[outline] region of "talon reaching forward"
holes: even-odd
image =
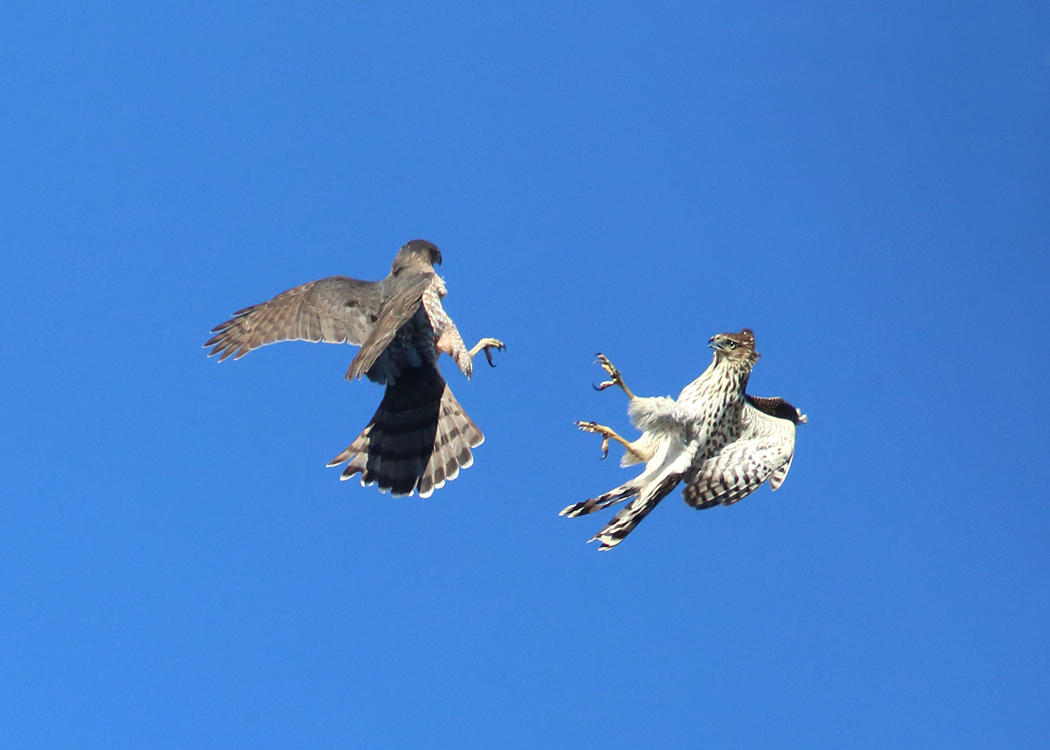
[[[631,443],[617,433],[611,428],[592,421],[584,422],[579,420],[574,422],[575,426],[582,431],[589,432],[601,435],[603,438],[601,445],[601,459],[607,458],[609,449],[609,444],[610,440],[614,440],[624,446],[627,453],[637,456],[639,460],[645,460],[645,458],[637,453]]]
[[[573,517],[594,512],[626,500],[631,500],[591,541],[599,541],[601,551],[618,545],[664,497],[685,481],[684,501],[698,509],[737,502],[768,480],[774,491],[784,482],[794,454],[795,426],[808,418],[781,398],[751,397],[745,393],[751,370],[758,357],[750,329],[735,333],[717,334],[707,344],[715,351],[712,363],[702,375],[684,388],[677,398],[635,396],[624,384],[621,374],[604,355],[598,355],[598,362],[611,378],[594,388],[601,391],[616,384],[630,398],[628,411],[632,424],[643,432],[636,441],[628,441],[610,428],[591,422],[576,422],[579,429],[602,435],[603,459],[607,453],[610,439],[623,444],[626,450],[621,466],[645,462],[645,469],[634,478],[608,492],[564,508],[559,515]]]
[[[600,352],[596,354],[596,362],[605,370],[610,379],[593,386],[595,390],[602,391],[613,386],[617,386],[622,389],[629,399],[635,399],[634,395],[625,384],[623,380],[620,372],[605,355]]]
[[[375,283],[339,276],[328,277],[293,288],[266,302],[238,310],[232,318],[211,330],[215,335],[204,344],[221,361],[232,355],[235,360],[259,346],[290,340],[349,344],[361,346],[345,374],[349,381],[364,376],[387,387],[382,402],[364,431],[327,466],[349,462],[340,479],[360,473],[362,485],[377,484],[381,491],[426,497],[473,463],[471,449],[483,443],[483,435],[457,402],[436,364],[441,352],[448,354],[468,378],[472,375],[474,355],[483,350],[490,365],[494,366],[490,349],[504,350],[504,344],[495,338],[484,338],[468,351],[452,319],[445,312],[440,301],[448,293],[443,280],[432,267],[442,261],[440,250],[428,241],[415,239],[404,245],[396,255],[389,276]]]

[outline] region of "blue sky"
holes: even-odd
[[[359,3],[5,4],[0,25],[0,244],[4,249],[4,425],[0,442],[0,732],[7,747],[193,748],[382,747],[1042,747],[1050,728],[1050,512],[1041,404],[1046,387],[1050,205],[1050,12],[1043,3],[592,3]],[[497,335],[509,348],[468,383],[446,362],[450,386],[487,436],[473,467],[428,500],[387,498],[323,466],[363,428],[382,395],[378,386],[341,379],[354,348],[284,343],[219,366],[200,349],[209,329],[240,308],[322,275],[380,279],[403,241],[428,237],[444,250],[449,309],[467,339]],[[595,351],[607,352],[639,394],[674,394],[709,363],[709,335],[753,327],[761,354],[750,391],[786,397],[809,414],[785,487],[698,514],[672,494],[623,545],[605,555],[584,543],[610,516],[564,519],[556,511],[630,476],[571,423],[581,417],[629,430],[622,394],[593,392]]]

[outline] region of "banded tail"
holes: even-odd
[[[361,485],[377,484],[380,490],[398,496],[410,495],[417,491],[425,499],[473,463],[471,449],[481,444],[485,437],[463,409],[438,371],[428,367],[417,367],[403,371],[394,383],[387,386],[382,402],[364,430],[347,448],[326,465],[333,467],[348,462],[339,479],[344,480],[361,473]]]

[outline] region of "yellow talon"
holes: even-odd
[[[487,337],[479,340],[477,344],[468,351],[472,359],[479,351],[483,351],[490,367],[496,367],[489,349],[494,349],[503,351],[507,348],[502,341],[491,337]]]
[[[600,364],[610,377],[610,379],[593,386],[596,390],[601,391],[615,385],[619,387],[625,392],[629,399],[635,399],[634,395],[625,384],[619,371],[603,353],[596,353],[596,363]]]

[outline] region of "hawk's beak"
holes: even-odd
[[[718,335],[710,338],[707,344],[709,348],[714,350],[721,351],[722,349],[721,342],[718,338]]]

